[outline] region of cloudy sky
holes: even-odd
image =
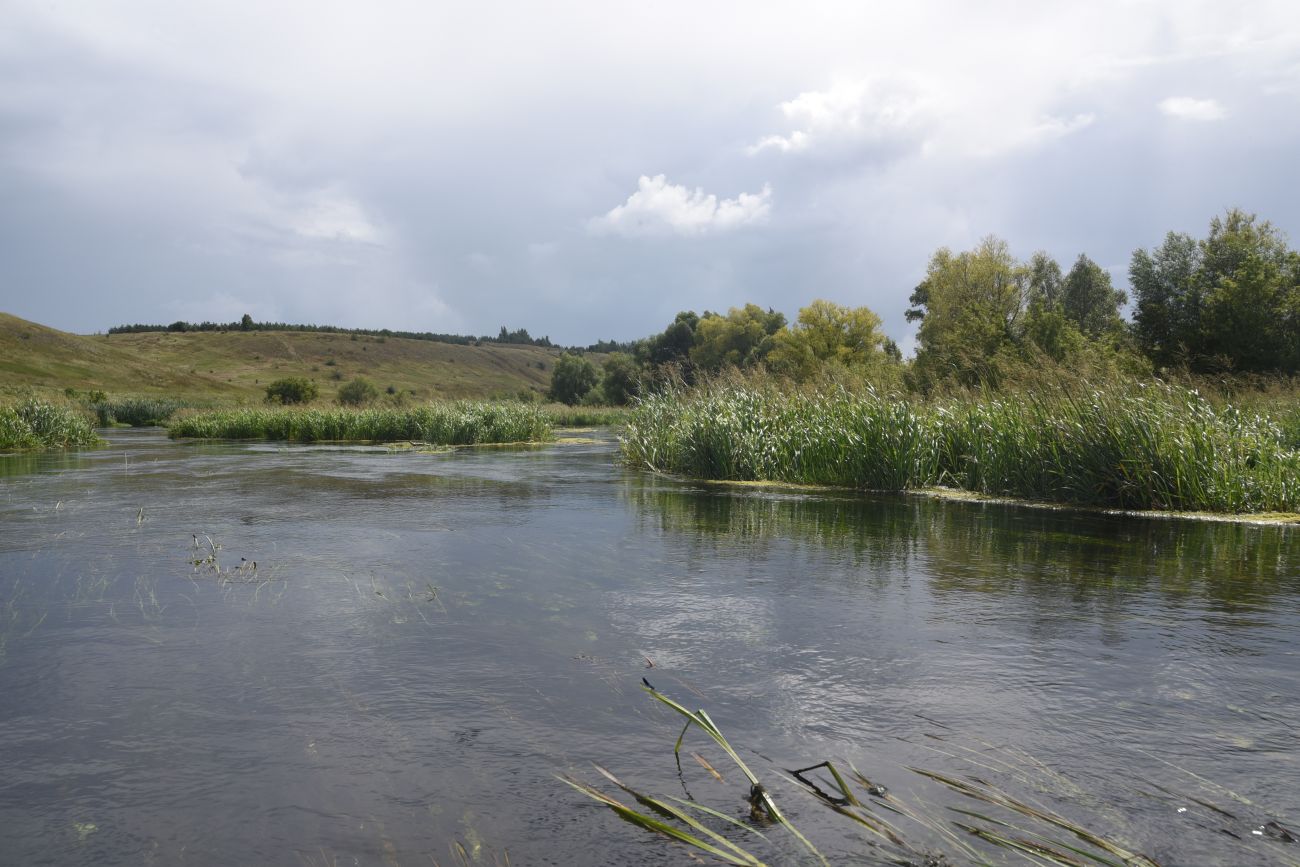
[[[680,308],[721,310],[750,300],[792,314],[815,297],[875,308],[896,340],[909,346],[905,301],[936,247],[968,248],[989,233],[1006,238],[1021,258],[1044,248],[1066,265],[1085,251],[1124,283],[1129,255],[1175,229],[1203,235],[1210,218],[1232,205],[1260,213],[1300,241],[1300,3],[1282,2],[805,2],[247,2],[0,1],[0,309],[66,330],[89,333],[120,323],[239,318],[476,333],[521,326],[566,344],[639,337],[661,329]]]

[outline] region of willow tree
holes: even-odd
[[[867,307],[849,307],[818,299],[800,310],[795,325],[781,330],[775,336],[773,349],[766,359],[769,368],[798,380],[808,380],[829,367],[860,371],[867,371],[890,360],[885,351],[886,338],[881,331],[882,319]]]
[[[974,250],[955,253],[943,247],[932,256],[925,277],[909,298],[913,306],[906,314],[909,321],[920,321],[918,348],[913,371],[921,387],[927,389],[941,380],[951,380],[968,387],[996,379],[998,354],[1017,344],[1025,310],[1030,271],[1014,259],[1006,242],[989,235]]]

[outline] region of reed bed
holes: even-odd
[[[50,448],[64,448],[94,445],[100,442],[88,418],[72,407],[33,398],[29,398],[17,404],[0,407],[0,449],[19,450]]]
[[[117,424],[122,424],[136,427],[164,425],[178,410],[193,405],[184,401],[166,397],[120,397],[95,401],[89,404],[89,408],[96,414],[99,425],[105,427]]]
[[[248,439],[301,442],[409,442],[449,445],[545,441],[551,434],[551,421],[540,408],[515,402],[478,402],[460,401],[399,408],[255,408],[203,411],[179,415],[168,427],[171,438]]]
[[[944,485],[984,494],[1117,508],[1236,513],[1300,510],[1300,457],[1283,425],[1262,416],[1228,407],[1216,408],[1193,390],[1161,384],[1056,389],[994,398],[967,397],[928,402],[871,391],[785,392],[777,388],[721,384],[649,396],[635,409],[623,435],[623,455],[631,465],[702,479],[833,485],[880,491],[903,491]]]

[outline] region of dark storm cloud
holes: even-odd
[[[905,299],[937,246],[968,247],[988,232],[1003,235],[1022,257],[1043,247],[1066,263],[1082,251],[1122,276],[1133,247],[1154,245],[1169,228],[1201,232],[1211,216],[1232,204],[1255,210],[1294,233],[1300,228],[1294,161],[1300,88],[1297,15],[1288,5],[1184,3],[963,7],[764,4],[551,5],[543,17],[514,4],[349,6],[113,2],[69,6],[11,3],[0,42],[0,308],[68,330],[91,331],[124,321],[271,319],[483,333],[507,324],[567,342],[637,337],[658,329],[679,309],[722,309],[751,300],[792,314],[815,296],[874,307],[903,343]]]

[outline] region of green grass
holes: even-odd
[[[539,394],[547,389],[558,349],[506,344],[458,345],[393,337],[297,332],[161,332],[103,335],[74,335],[0,313],[0,394],[35,388],[58,394],[69,388],[79,391],[101,390],[112,394],[153,395],[203,403],[252,403],[262,400],[268,383],[285,377],[305,377],[318,383],[323,401],[333,401],[340,386],[359,376],[418,402],[441,399],[485,399],[494,395]]]
[[[645,399],[632,414],[623,437],[623,454],[632,465],[703,479],[747,481],[760,480],[893,491],[949,486],[984,494],[1118,508],[1241,513],[1300,510],[1300,457],[1286,428],[1273,419],[1227,406],[1216,408],[1193,390],[1158,384],[1053,389],[1032,394],[958,398],[935,402],[840,389],[822,394],[731,384],[668,392]]]
[[[52,448],[64,448],[94,445],[99,441],[89,420],[74,408],[33,398],[29,398],[15,405],[0,406],[0,450],[22,450]]]
[[[550,438],[551,424],[541,408],[516,402],[479,402],[459,401],[400,408],[254,408],[205,411],[181,414],[168,427],[172,438],[245,439],[304,442],[333,441],[375,442],[417,442],[446,445],[543,441]]]
[[[558,403],[545,405],[545,410],[552,423],[559,427],[604,427],[621,425],[626,422],[630,414],[630,409],[623,407],[568,406]]]

